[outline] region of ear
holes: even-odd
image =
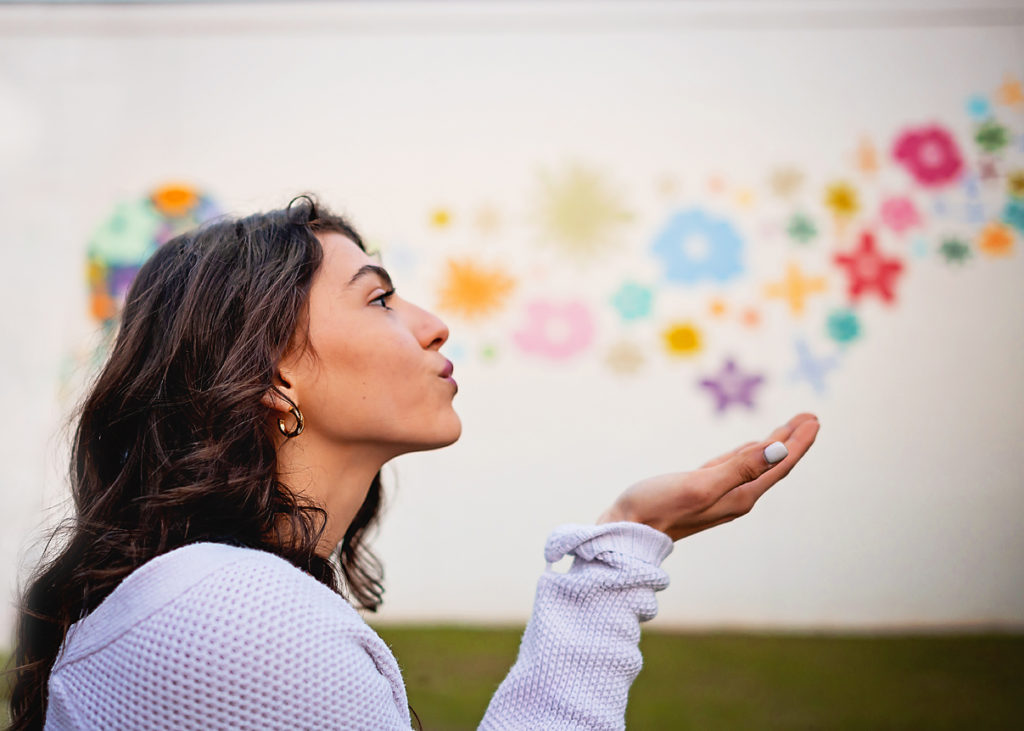
[[[283,372],[279,370],[274,375],[274,385],[262,394],[261,399],[261,403],[270,408],[285,414],[289,413],[293,405],[298,405],[297,397],[290,383]]]

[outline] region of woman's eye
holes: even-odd
[[[393,308],[388,307],[387,302],[390,298],[396,291],[392,289],[385,292],[379,296],[371,300],[371,304],[379,302],[381,307],[389,310]]]

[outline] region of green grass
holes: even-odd
[[[676,634],[645,632],[641,644],[645,665],[630,694],[627,725],[628,729],[1005,729],[1024,727],[1024,635],[853,636],[740,634]],[[515,659],[521,631],[450,628],[377,627],[401,664],[411,702],[427,731],[475,730],[491,695]]]
[[[631,729],[972,729],[1021,728],[1024,711],[1024,635],[903,636],[880,637],[718,634],[673,634],[646,632],[641,643],[645,666],[631,690],[626,726]],[[475,729],[490,696],[515,658],[520,631],[378,627],[378,631],[393,649],[403,669],[411,703],[428,731]]]

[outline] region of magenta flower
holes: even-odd
[[[921,224],[921,218],[912,200],[904,196],[894,196],[883,201],[881,208],[881,216],[883,223],[898,234],[902,234],[909,229]]]
[[[950,183],[960,175],[964,167],[962,156],[955,141],[950,133],[937,125],[908,129],[898,137],[893,147],[893,156],[897,162],[903,165],[923,187],[937,187]]]

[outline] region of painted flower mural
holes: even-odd
[[[157,248],[174,236],[221,213],[212,198],[193,187],[185,184],[173,183],[160,186],[142,198],[120,202],[93,232],[87,247],[87,277],[89,289],[90,311],[92,318],[108,331],[114,328],[127,292],[141,266]]]
[[[546,299],[537,299],[526,304],[526,324],[513,334],[514,340],[522,351],[555,360],[563,360],[575,355],[586,349],[591,343],[594,333],[594,323],[590,312],[585,303],[581,301],[560,302]]]
[[[743,271],[742,258],[743,242],[737,231],[729,221],[714,217],[702,210],[694,208],[677,212],[664,225],[655,238],[651,248],[654,254],[661,260],[665,276],[669,281],[690,284],[703,280],[725,282],[740,275]]]
[[[893,196],[884,200],[881,206],[880,215],[883,223],[890,229],[898,234],[903,234],[908,230],[921,224],[921,218],[912,200],[905,196]]]
[[[897,137],[892,150],[893,158],[906,169],[920,185],[928,188],[941,187],[954,181],[962,174],[964,167],[963,157],[952,135],[944,128],[937,125],[928,125],[907,130]]]

